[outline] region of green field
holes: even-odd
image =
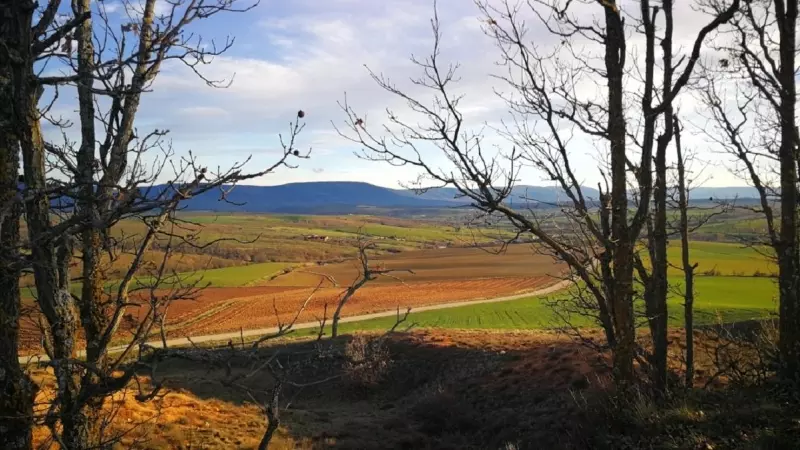
[[[178,275],[181,284],[190,285],[197,282],[199,286],[224,287],[244,287],[269,278],[280,273],[285,269],[295,265],[291,263],[259,263],[254,264],[192,272],[186,272]],[[132,284],[132,288],[148,286],[153,282],[151,277],[142,277],[135,280]],[[36,290],[32,287],[23,287],[21,291],[23,298],[34,298]],[[81,282],[72,282],[69,289],[77,296],[81,290]],[[161,285],[164,289],[179,282],[175,279],[165,278]],[[108,282],[108,289],[115,289],[118,285],[118,281]]]
[[[746,276],[775,274],[777,269],[773,261],[769,259],[770,249],[764,246],[752,247],[747,247],[737,244],[713,242],[692,241],[690,245],[690,261],[698,264],[695,274],[702,275],[706,273],[712,273],[724,276]],[[671,241],[668,250],[668,259],[673,265],[680,266],[681,256],[680,241]],[[676,267],[669,267],[669,275],[681,275],[682,271]]]
[[[415,323],[417,328],[492,329],[544,329],[561,327],[563,324],[547,303],[559,297],[535,297],[496,303],[489,303],[416,313],[412,311],[406,324]],[[697,281],[695,312],[695,322],[699,325],[752,319],[765,317],[776,311],[775,297],[777,290],[773,280],[764,278],[728,277],[700,277]],[[365,330],[389,329],[395,321],[394,316],[358,322],[342,324],[342,328],[345,332]],[[671,297],[668,304],[671,326],[681,327],[683,323],[683,312],[682,299]],[[591,322],[576,317],[573,324],[577,326],[594,326]],[[670,279],[674,283],[679,283],[679,279]]]
[[[766,317],[777,310],[777,288],[775,279],[752,274],[770,274],[776,271],[774,264],[766,255],[769,249],[744,247],[738,244],[696,241],[691,243],[691,261],[697,263],[695,320],[698,325]],[[494,329],[536,329],[557,328],[564,325],[548,304],[566,294],[561,293],[548,297],[536,297],[504,302],[483,304],[416,313],[412,311],[408,321],[422,328]],[[343,329],[349,331],[386,329],[394,323],[394,317],[389,317],[353,323],[343,324]],[[671,326],[681,327],[683,323],[683,299],[672,295],[668,302]],[[683,289],[683,273],[675,267],[669,267],[669,284],[678,289]],[[668,253],[671,264],[679,264],[681,255],[679,242],[671,242]],[[586,319],[576,317],[573,324],[579,326],[594,326]]]
[[[295,264],[287,263],[268,262],[270,263],[261,263],[200,271],[181,274],[180,277],[184,283],[197,282],[215,287],[241,287],[250,285],[261,280],[265,280],[281,272],[285,269],[293,266]],[[140,285],[146,285],[151,280],[144,278],[140,281]]]

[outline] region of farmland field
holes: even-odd
[[[394,309],[502,296],[534,290],[555,282],[555,277],[563,268],[548,257],[534,255],[530,245],[513,245],[500,255],[476,248],[460,248],[413,251],[374,259],[387,268],[409,268],[414,274],[399,274],[400,279],[382,278],[361,289],[348,304],[344,316],[370,313]],[[293,314],[298,304],[309,296],[324,274],[337,281],[339,286],[334,286],[326,279],[299,321],[317,321],[326,304],[331,305],[357,274],[357,265],[353,260],[325,265],[297,265],[291,272],[266,281],[258,275],[257,265],[216,270],[217,274],[249,271],[250,276],[236,275],[235,279],[262,280],[245,282],[247,287],[223,289],[192,302],[178,302],[173,307],[171,332],[175,335],[206,334],[233,330],[271,326],[276,323],[276,313],[285,321]],[[736,244],[705,242],[692,242],[692,260],[698,264],[696,284],[696,319],[699,324],[763,317],[775,311],[776,287],[772,278],[754,275],[774,272],[772,264],[762,253],[762,249],[745,248]],[[565,294],[556,294],[543,298],[531,298],[413,313],[409,320],[419,327],[434,328],[539,329],[563,326],[547,303]],[[394,318],[384,318],[342,325],[344,330],[377,329],[390,327]],[[682,300],[674,294],[669,301],[671,325],[680,326],[682,319]],[[670,268],[670,284],[679,289],[684,280],[679,270]],[[681,251],[674,243],[669,250],[670,259],[677,260]],[[592,326],[589,322],[580,322],[576,325]]]
[[[391,309],[412,307],[517,294],[537,289],[558,281],[550,275],[557,275],[564,268],[548,257],[534,254],[529,245],[511,245],[502,255],[475,248],[423,250],[388,256],[374,260],[388,268],[407,268],[413,270],[414,274],[398,272],[396,278],[382,277],[358,291],[347,305],[346,315],[363,314]],[[183,334],[209,333],[275,325],[277,312],[282,321],[288,319],[322,280],[323,284],[301,316],[300,321],[312,321],[321,316],[326,304],[331,308],[338,297],[358,274],[357,264],[351,261],[321,266],[311,265],[296,267],[292,272],[261,283],[256,287],[240,288],[237,298],[202,298],[191,302],[176,302],[169,313],[173,318],[172,332]],[[328,277],[336,281],[337,285],[332,285]],[[237,271],[245,268],[232,268],[226,270]]]
[[[358,274],[358,266],[353,260],[327,264],[307,263],[265,263],[217,269],[189,274],[188,279],[198,279],[210,285],[197,299],[175,301],[169,308],[167,329],[170,336],[178,337],[273,326],[280,320],[288,320],[319,283],[324,282],[299,318],[301,322],[314,321],[321,317],[327,303],[329,318],[337,299]],[[343,315],[356,315],[395,309],[519,294],[532,291],[559,281],[552,275],[558,275],[565,268],[548,256],[536,255],[529,244],[515,244],[498,255],[490,249],[476,248],[451,248],[420,250],[372,257],[370,262],[390,268],[407,268],[415,273],[398,272],[395,277],[382,277],[360,289],[348,303]],[[39,340],[31,325],[22,330],[26,347],[35,346]],[[138,310],[128,310],[133,318],[138,317]]]
[[[477,248],[474,243],[489,241],[485,233],[478,239],[460,228],[440,223],[361,216],[314,216],[196,215],[186,219],[202,226],[206,240],[222,236],[235,237],[237,241],[223,241],[210,254],[198,255],[187,253],[178,256],[188,261],[175,267],[184,269],[184,280],[211,286],[195,299],[174,302],[169,311],[167,329],[169,336],[178,337],[268,327],[291,318],[301,303],[322,283],[299,318],[299,322],[316,322],[328,306],[328,318],[337,299],[358,275],[358,263],[349,255],[359,234],[369,235],[378,246],[369,258],[371,264],[391,269],[408,269],[415,273],[396,272],[397,278],[382,277],[366,285],[351,299],[344,311],[345,316],[463,301],[523,294],[555,283],[564,266],[549,257],[536,254],[530,244],[512,244],[500,255],[491,248]],[[691,261],[697,263],[697,319],[699,323],[760,317],[774,311],[776,288],[771,277],[775,268],[765,248],[718,242],[693,241]],[[534,298],[413,313],[410,320],[420,327],[518,329],[554,328],[562,325],[546,303],[557,296],[548,299]],[[229,261],[240,265],[191,272],[191,266],[204,258],[208,261]],[[384,328],[393,319],[376,319],[368,322],[343,324],[345,330]],[[682,313],[681,299],[674,297],[670,301],[670,322],[679,327]],[[26,348],[36,346],[40,340],[29,322],[22,330]],[[681,287],[683,274],[676,265],[669,267],[670,284]],[[680,259],[680,247],[674,240],[669,247],[669,260],[675,265]],[[235,259],[242,255],[226,253],[236,250],[238,244],[249,257],[251,264]],[[248,244],[242,243],[255,238],[259,232],[269,238]],[[305,239],[308,235],[328,237],[322,241]],[[285,252],[285,245],[290,245],[293,251]]]
[[[409,314],[408,322],[420,328],[491,329],[539,329],[558,328],[565,325],[554,313],[548,302],[558,300],[558,295],[543,297],[534,297],[504,302],[482,304]],[[767,317],[777,311],[775,299],[777,288],[772,279],[716,276],[712,277],[698,277],[696,284],[695,322],[699,325]],[[346,331],[385,329],[393,325],[395,318],[390,317],[343,324],[342,329]],[[680,327],[683,322],[682,299],[673,296],[669,299],[670,325]],[[574,318],[573,325],[587,327],[596,325],[582,318]],[[671,282],[676,285],[680,280],[672,278]]]

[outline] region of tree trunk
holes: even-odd
[[[19,142],[23,159],[24,177],[26,188],[25,214],[29,237],[38,304],[48,323],[51,342],[52,360],[58,388],[56,393],[60,417],[64,430],[64,439],[69,448],[87,448],[89,443],[81,432],[72,433],[66,426],[80,421],[81,417],[71,413],[80,395],[74,367],[70,361],[75,355],[78,320],[69,288],[68,263],[72,256],[69,237],[52,235],[50,204],[47,192],[46,154],[37,105],[40,93],[37,87],[30,82],[34,79],[34,56],[31,51],[33,41],[31,27],[35,5],[30,2],[20,2],[16,5],[15,20],[17,35],[20,43],[17,64],[14,68],[14,105]],[[76,429],[84,429],[84,425],[76,425]]]
[[[367,276],[369,275],[363,275],[362,279],[355,284],[349,287],[337,305],[331,321],[331,338],[336,338],[338,335],[338,327],[341,316],[341,313],[345,305],[354,294],[360,288],[368,281]]]
[[[92,21],[90,16],[76,28],[75,36],[77,43],[77,73],[80,77],[77,85],[81,131],[81,143],[76,158],[78,173],[76,179],[78,185],[76,202],[78,215],[85,218],[86,228],[81,232],[82,286],[79,305],[81,323],[86,341],[86,360],[101,371],[105,371],[107,345],[104,341],[105,332],[110,323],[111,313],[109,308],[110,298],[105,292],[106,275],[102,260],[103,242],[101,215],[101,207],[108,199],[110,188],[97,184],[94,179],[96,159],[95,152],[95,108],[92,90],[95,51],[93,44]],[[88,416],[90,424],[95,425],[99,422],[97,417],[102,408],[105,398],[101,396],[94,396],[86,402],[87,411],[75,412],[80,416]],[[91,13],[90,0],[80,0],[73,3],[74,14],[78,16]],[[82,380],[82,386],[86,387],[99,382],[97,375],[87,371]],[[90,430],[89,434],[96,438],[96,430]]]
[[[94,52],[92,37],[92,21],[90,17],[76,28],[75,35],[78,47],[77,52],[77,72],[80,78],[77,84],[81,131],[81,143],[77,155],[78,176],[75,178],[78,184],[77,213],[86,219],[88,225],[82,233],[81,252],[83,263],[83,280],[80,304],[81,322],[84,329],[87,346],[87,361],[102,366],[103,352],[99,342],[108,321],[108,315],[103,304],[105,278],[101,264],[102,237],[96,228],[101,225],[97,205],[101,203],[107,190],[102,186],[97,186],[94,180],[95,164],[95,131],[94,120],[95,112],[92,91],[92,76]],[[90,0],[80,0],[74,3],[74,14],[79,15],[90,12]]]
[[[258,446],[258,450],[264,450],[268,449],[270,443],[280,424],[280,408],[279,400],[282,387],[282,382],[276,379],[276,383],[272,390],[270,401],[269,405],[266,406],[267,428]]]
[[[21,307],[19,280],[21,274],[19,257],[21,206],[18,189],[19,153],[18,143],[14,129],[14,116],[9,95],[10,85],[5,80],[11,80],[10,71],[5,70],[7,66],[0,60],[0,107],[0,180],[0,448],[12,450],[32,448],[33,406],[36,386],[19,365],[19,330]],[[8,8],[1,8],[0,13],[0,41],[10,43],[6,38],[7,26]]]
[[[694,296],[694,273],[695,265],[690,263],[688,212],[688,190],[685,175],[685,163],[682,151],[680,130],[677,118],[674,119],[674,131],[676,143],[678,179],[679,209],[680,218],[679,229],[681,240],[681,253],[685,284],[684,301],[685,355],[686,370],[685,375],[685,385],[690,388],[693,386],[694,372],[693,310]]]
[[[776,2],[776,15],[780,28],[780,72],[781,96],[780,119],[781,144],[779,149],[781,196],[781,217],[779,242],[776,250],[779,266],[779,326],[780,338],[779,347],[781,362],[780,376],[783,380],[793,383],[800,381],[800,291],[800,273],[800,250],[798,246],[798,220],[797,216],[798,200],[797,184],[798,180],[797,133],[795,116],[796,100],[795,60],[796,48],[797,0],[789,0],[784,11],[783,2]]]
[[[616,243],[613,258],[613,273],[614,277],[613,296],[611,300],[613,322],[617,337],[617,344],[613,351],[613,361],[615,378],[623,387],[634,380],[633,363],[635,352],[635,333],[633,307],[633,259],[634,243],[629,234],[626,159],[626,126],[623,105],[623,80],[625,49],[625,39],[623,26],[619,11],[613,2],[605,6],[606,29],[608,34],[605,47],[605,64],[607,72],[608,93],[609,97],[607,129],[610,143],[611,165],[612,241]]]

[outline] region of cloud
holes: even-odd
[[[99,4],[98,7],[107,14],[113,14],[124,10],[124,7],[122,3],[117,1],[94,0]]]
[[[216,118],[230,115],[225,109],[213,106],[194,106],[192,107],[187,107],[179,108],[178,112],[180,115],[192,118]]]
[[[216,58],[211,65],[198,69],[209,79],[234,81],[228,89],[211,89],[184,67],[174,64],[163,69],[142,109],[157,122],[168,122],[176,142],[197,141],[199,136],[220,136],[233,133],[263,142],[275,142],[278,133],[285,133],[298,108],[305,110],[307,127],[300,141],[314,149],[313,157],[326,165],[355,165],[354,144],[341,140],[331,123],[342,124],[344,116],[337,103],[345,99],[367,118],[369,126],[381,127],[387,107],[399,113],[407,112],[404,101],[385,92],[372,80],[366,67],[422,95],[429,95],[410,83],[409,78],[419,76],[420,70],[409,61],[411,54],[421,58],[430,53],[432,44],[430,21],[434,9],[428,0],[408,2],[396,0],[377,2],[340,0],[328,2],[304,1],[292,2],[289,11],[256,10],[265,16],[257,18],[257,33],[238,38],[237,46],[261,39],[262,45],[254,49]],[[494,95],[489,74],[494,70],[492,44],[482,33],[477,12],[470,1],[450,1],[440,14],[446,44],[442,46],[442,59],[460,63],[458,91],[466,95],[463,102],[465,116],[478,125],[501,114],[506,105]],[[228,120],[209,114],[193,114],[192,121],[184,121],[187,111],[211,111],[226,110]],[[397,178],[390,168],[373,163],[372,168],[393,183]]]
[[[170,129],[174,147],[180,152],[189,150],[206,159],[209,165],[227,165],[232,154],[240,161],[250,150],[257,155],[256,164],[280,150],[279,135],[286,136],[299,108],[306,112],[305,127],[298,146],[313,149],[311,161],[301,161],[301,169],[273,174],[264,184],[292,180],[308,175],[309,179],[355,179],[391,185],[414,178],[416,174],[412,168],[395,169],[385,164],[362,161],[352,154],[359,148],[338,136],[332,124],[342,124],[344,115],[336,103],[344,99],[366,118],[371,131],[385,125],[387,107],[414,124],[418,118],[410,114],[405,102],[378,87],[365,67],[387,77],[406,92],[431,100],[431,92],[409,81],[421,75],[421,70],[408,60],[412,55],[421,59],[430,54],[433,40],[429,22],[434,10],[431,0],[294,0],[290,2],[267,1],[246,14],[222,14],[190,26],[190,31],[203,35],[206,46],[213,37],[237,36],[234,48],[208,65],[195,67],[208,79],[234,81],[228,89],[212,89],[186,66],[174,60],[164,65],[150,92],[143,96],[138,126]],[[476,130],[488,123],[486,146],[501,146],[506,144],[492,129],[508,118],[508,107],[495,91],[508,91],[507,85],[491,75],[508,75],[508,68],[497,64],[500,55],[491,39],[484,35],[482,28],[486,26],[472,0],[451,0],[438,2],[442,35],[440,60],[445,63],[460,63],[454,92],[463,96],[460,105],[467,127]],[[709,18],[691,10],[689,4],[678,3],[676,30],[680,54],[688,53],[694,36]],[[575,153],[592,157],[579,157],[576,163],[583,178],[594,184],[597,172],[595,143],[586,139],[575,139]],[[542,27],[531,13],[526,11],[527,37],[543,52],[556,47],[560,40]],[[580,96],[604,96],[603,86],[585,82],[577,86]],[[600,7],[588,6],[578,10],[583,21],[602,20]],[[106,2],[106,9],[124,5],[128,14],[136,14],[142,0],[126,0],[122,3]],[[541,173],[526,170],[524,183],[535,184],[541,181]],[[644,42],[636,35],[628,42],[632,52],[641,52]],[[602,60],[570,59],[574,66],[602,64]],[[632,14],[638,13],[638,3],[628,1],[621,6]],[[447,164],[434,149],[425,149],[434,162]],[[692,109],[691,99],[686,98],[681,110]],[[159,0],[157,7],[162,13],[168,3]]]
[[[144,9],[146,4],[146,0],[122,0],[122,7],[125,11],[128,17],[132,19],[140,19],[144,13]],[[156,18],[160,17],[170,12],[173,6],[166,0],[156,0],[154,6],[154,13]],[[186,4],[182,2],[177,5],[178,16],[181,10],[180,6]],[[113,11],[107,11],[110,13],[119,10],[115,7]]]

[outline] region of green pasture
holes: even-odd
[[[192,272],[178,274],[179,282],[176,278],[168,277],[161,283],[161,287],[168,288],[179,283],[186,285],[196,283],[200,286],[208,285],[212,287],[241,287],[254,284],[261,280],[265,280],[279,273],[285,269],[294,266],[290,263],[271,263],[262,263]],[[151,277],[138,277],[132,284],[132,288],[147,286],[153,283]],[[35,288],[26,287],[21,290],[23,297],[35,297]],[[69,289],[78,296],[81,290],[81,283],[73,282]],[[118,285],[119,281],[108,282],[107,289],[115,289]]]
[[[565,324],[554,312],[548,303],[564,298],[565,292],[551,296],[527,298],[502,302],[481,304],[415,313],[412,311],[405,325],[412,323],[418,328],[486,329],[548,329],[561,327]],[[767,317],[776,311],[777,288],[773,280],[765,278],[725,277],[698,277],[696,284],[695,321],[697,325],[744,320]],[[395,317],[389,317],[343,324],[341,328],[344,332],[387,329],[394,325]],[[668,304],[671,325],[678,327],[683,325],[683,299],[672,295]],[[576,326],[595,326],[585,318],[574,317],[570,320]],[[672,277],[669,282],[676,286],[681,284],[681,279]]]
[[[696,274],[701,275],[709,273],[725,276],[746,276],[776,274],[777,268],[774,262],[770,258],[771,252],[769,248],[764,246],[748,247],[739,244],[729,243],[693,241],[690,245],[690,262],[697,263]],[[681,253],[680,242],[676,240],[670,242],[668,250],[668,258],[671,264],[680,267],[681,263]],[[675,266],[669,269],[671,275],[683,274],[681,270]]]
[[[268,262],[269,263],[261,263],[200,271],[181,275],[181,278],[188,282],[198,281],[204,284],[208,284],[214,287],[237,287],[248,286],[261,280],[265,280],[279,273],[285,269],[294,266],[290,263],[286,263]],[[149,281],[145,278],[144,282]]]

